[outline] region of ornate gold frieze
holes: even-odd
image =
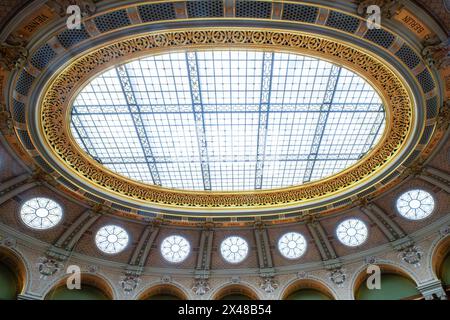
[[[137,36],[109,44],[85,54],[74,61],[57,75],[46,89],[40,102],[41,132],[49,148],[66,167],[79,178],[105,192],[121,198],[131,199],[135,201],[156,204],[160,206],[200,208],[204,207],[227,208],[249,208],[274,207],[282,205],[296,204],[334,195],[364,182],[390,162],[402,149],[409,135],[414,113],[414,108],[407,90],[400,79],[387,65],[359,49],[336,41],[306,34],[292,32],[245,29],[218,29],[208,30],[172,31]],[[69,126],[71,103],[83,84],[101,71],[112,65],[123,63],[141,56],[172,50],[195,49],[215,49],[224,47],[264,50],[288,51],[322,58],[347,67],[366,78],[379,92],[385,104],[387,115],[387,126],[381,142],[362,160],[348,169],[329,178],[298,186],[283,189],[239,192],[193,192],[169,189],[140,183],[120,176],[103,167],[84,153],[71,138]]]

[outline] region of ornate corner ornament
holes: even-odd
[[[63,268],[63,264],[57,260],[52,258],[46,257],[40,257],[38,262],[37,264],[38,270],[41,275],[40,278],[43,279],[47,279],[47,278],[52,276],[58,272]]]
[[[399,254],[399,256],[403,262],[410,264],[416,267],[420,267],[420,262],[423,256],[423,252],[420,247],[416,246],[413,245],[406,248],[402,251]]]
[[[265,31],[250,29],[231,29],[213,28],[206,30],[172,31],[146,34],[112,43],[88,53],[75,60],[58,74],[45,90],[39,103],[40,129],[46,148],[77,180],[94,187],[98,192],[127,202],[131,207],[144,204],[173,210],[181,208],[199,212],[203,209],[214,208],[222,210],[245,209],[250,210],[296,206],[318,202],[326,198],[340,194],[371,179],[373,175],[394,160],[404,148],[410,134],[411,125],[414,120],[414,105],[408,91],[399,77],[385,64],[361,50],[346,44],[327,39],[291,31]],[[120,176],[108,170],[82,151],[71,138],[69,125],[71,102],[80,88],[95,75],[111,66],[144,56],[175,49],[207,49],[224,47],[291,51],[292,53],[312,55],[329,60],[349,68],[369,81],[379,92],[386,107],[387,119],[386,131],[380,143],[353,167],[329,178],[298,186],[274,190],[264,190],[245,192],[195,192],[176,190],[140,183]]]
[[[139,276],[137,274],[127,273],[126,275],[121,277],[119,283],[123,291],[126,295],[128,295],[132,294],[138,286],[141,280]]]
[[[260,283],[260,288],[265,292],[269,294],[274,292],[278,287],[278,282],[279,281],[275,280],[274,276],[268,275],[270,276],[262,276],[262,280]]]
[[[345,282],[347,278],[347,274],[345,269],[341,267],[342,268],[337,268],[330,271],[329,277],[330,281],[339,287],[343,287]]]

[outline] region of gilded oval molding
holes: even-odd
[[[168,31],[138,35],[110,43],[86,53],[73,61],[60,71],[46,87],[39,102],[40,128],[43,139],[53,155],[73,175],[97,189],[133,203],[160,206],[160,207],[198,210],[205,209],[268,209],[283,206],[298,205],[338,195],[355,186],[363,184],[395,160],[404,148],[410,134],[415,115],[413,101],[407,88],[401,78],[384,63],[361,49],[345,43],[297,32],[286,31],[220,28],[183,31]],[[331,177],[294,187],[271,190],[232,192],[188,191],[175,190],[140,183],[115,174],[97,163],[81,150],[71,138],[69,124],[71,102],[85,82],[113,65],[129,61],[141,56],[162,52],[189,48],[208,49],[221,47],[237,48],[266,49],[284,51],[313,56],[347,67],[370,82],[383,99],[387,115],[387,123],[385,133],[376,147],[360,161],[353,166]]]

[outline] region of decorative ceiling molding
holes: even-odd
[[[56,14],[48,3],[36,8],[32,16],[24,17],[22,24],[18,23],[14,35],[29,42],[34,36],[45,30],[46,36],[34,41],[25,67],[12,82],[11,94],[14,98],[7,102],[18,140],[36,163],[54,180],[58,188],[91,202],[110,207],[119,214],[131,217],[138,214],[150,219],[160,215],[173,222],[198,221],[211,217],[218,222],[230,221],[241,222],[254,220],[255,215],[261,214],[266,221],[274,220],[300,219],[306,216],[329,212],[336,212],[352,205],[357,198],[368,201],[405,177],[405,169],[415,162],[425,161],[436,145],[436,141],[443,136],[444,128],[435,126],[435,120],[440,111],[442,98],[438,89],[435,72],[421,58],[420,53],[395,31],[390,23],[378,30],[368,30],[365,20],[346,6],[318,6],[314,3],[252,1],[258,10],[250,14],[244,5],[227,9],[218,1],[219,7],[209,7],[199,21],[199,2],[188,1],[183,12],[175,10],[171,0],[157,4],[149,3],[128,3],[120,8],[113,5],[104,8],[100,2],[96,3],[95,14],[84,16],[80,30],[68,30],[65,25],[65,19]],[[40,155],[42,149],[35,147],[31,138],[36,136],[36,131],[28,131],[31,119],[25,119],[25,112],[36,95],[31,88],[42,88],[42,79],[51,75],[49,66],[59,68],[62,62],[75,55],[81,59],[90,51],[89,44],[95,41],[100,47],[105,45],[107,36],[110,44],[134,33],[138,34],[150,28],[177,26],[177,28],[190,26],[189,30],[193,30],[190,21],[199,26],[221,18],[226,10],[228,18],[225,23],[231,23],[238,29],[237,25],[256,25],[260,31],[262,21],[267,27],[274,22],[288,29],[307,30],[317,34],[327,34],[326,41],[331,41],[328,34],[333,34],[338,43],[343,38],[349,39],[376,57],[390,58],[397,67],[388,66],[396,72],[412,73],[414,100],[419,104],[421,124],[417,131],[423,131],[415,139],[420,140],[416,150],[408,149],[408,157],[402,164],[396,162],[397,169],[370,184],[363,184],[354,191],[353,197],[329,197],[330,193],[346,184],[341,181],[332,187],[324,184],[312,191],[300,193],[289,190],[282,196],[270,194],[239,194],[236,199],[230,200],[227,195],[194,195],[172,194],[168,199],[160,189],[150,197],[140,186],[124,187],[123,181],[111,185],[111,178],[100,193],[87,184],[61,174],[60,168],[55,172],[55,163],[45,156]],[[263,39],[268,32],[261,32],[244,45],[266,45],[264,41],[274,41],[271,45],[284,39]],[[410,3],[396,9],[393,19],[406,26],[407,22],[398,19],[410,15]],[[180,44],[187,39],[167,39],[162,37],[155,42],[163,50],[171,48],[175,43]],[[38,23],[30,19],[41,14],[45,15],[47,20]],[[201,42],[205,36],[198,33],[195,46],[208,46]],[[328,197],[330,201],[307,202],[318,197]],[[426,20],[417,19],[416,23],[422,24],[427,31]],[[212,40],[218,43],[226,39],[221,36]],[[119,201],[117,196],[118,192],[127,195]],[[129,197],[130,193],[138,196],[138,202]],[[117,194],[109,194],[112,185]],[[109,53],[120,60],[115,51]],[[32,28],[26,22],[34,23]],[[419,36],[411,30],[412,36]],[[53,21],[51,29],[48,21]],[[367,167],[367,175],[372,170]],[[212,27],[203,27],[206,31]],[[177,30],[179,37],[183,33]],[[317,44],[305,44],[312,47]],[[192,201],[196,196],[199,201]],[[209,213],[214,209],[214,216]],[[422,125],[427,125],[424,131]]]

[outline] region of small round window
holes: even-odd
[[[34,229],[43,230],[51,228],[57,225],[62,219],[63,211],[60,205],[54,201],[50,199],[42,197],[38,197],[29,200],[24,203],[21,208],[20,213],[21,220],[29,227]]]

